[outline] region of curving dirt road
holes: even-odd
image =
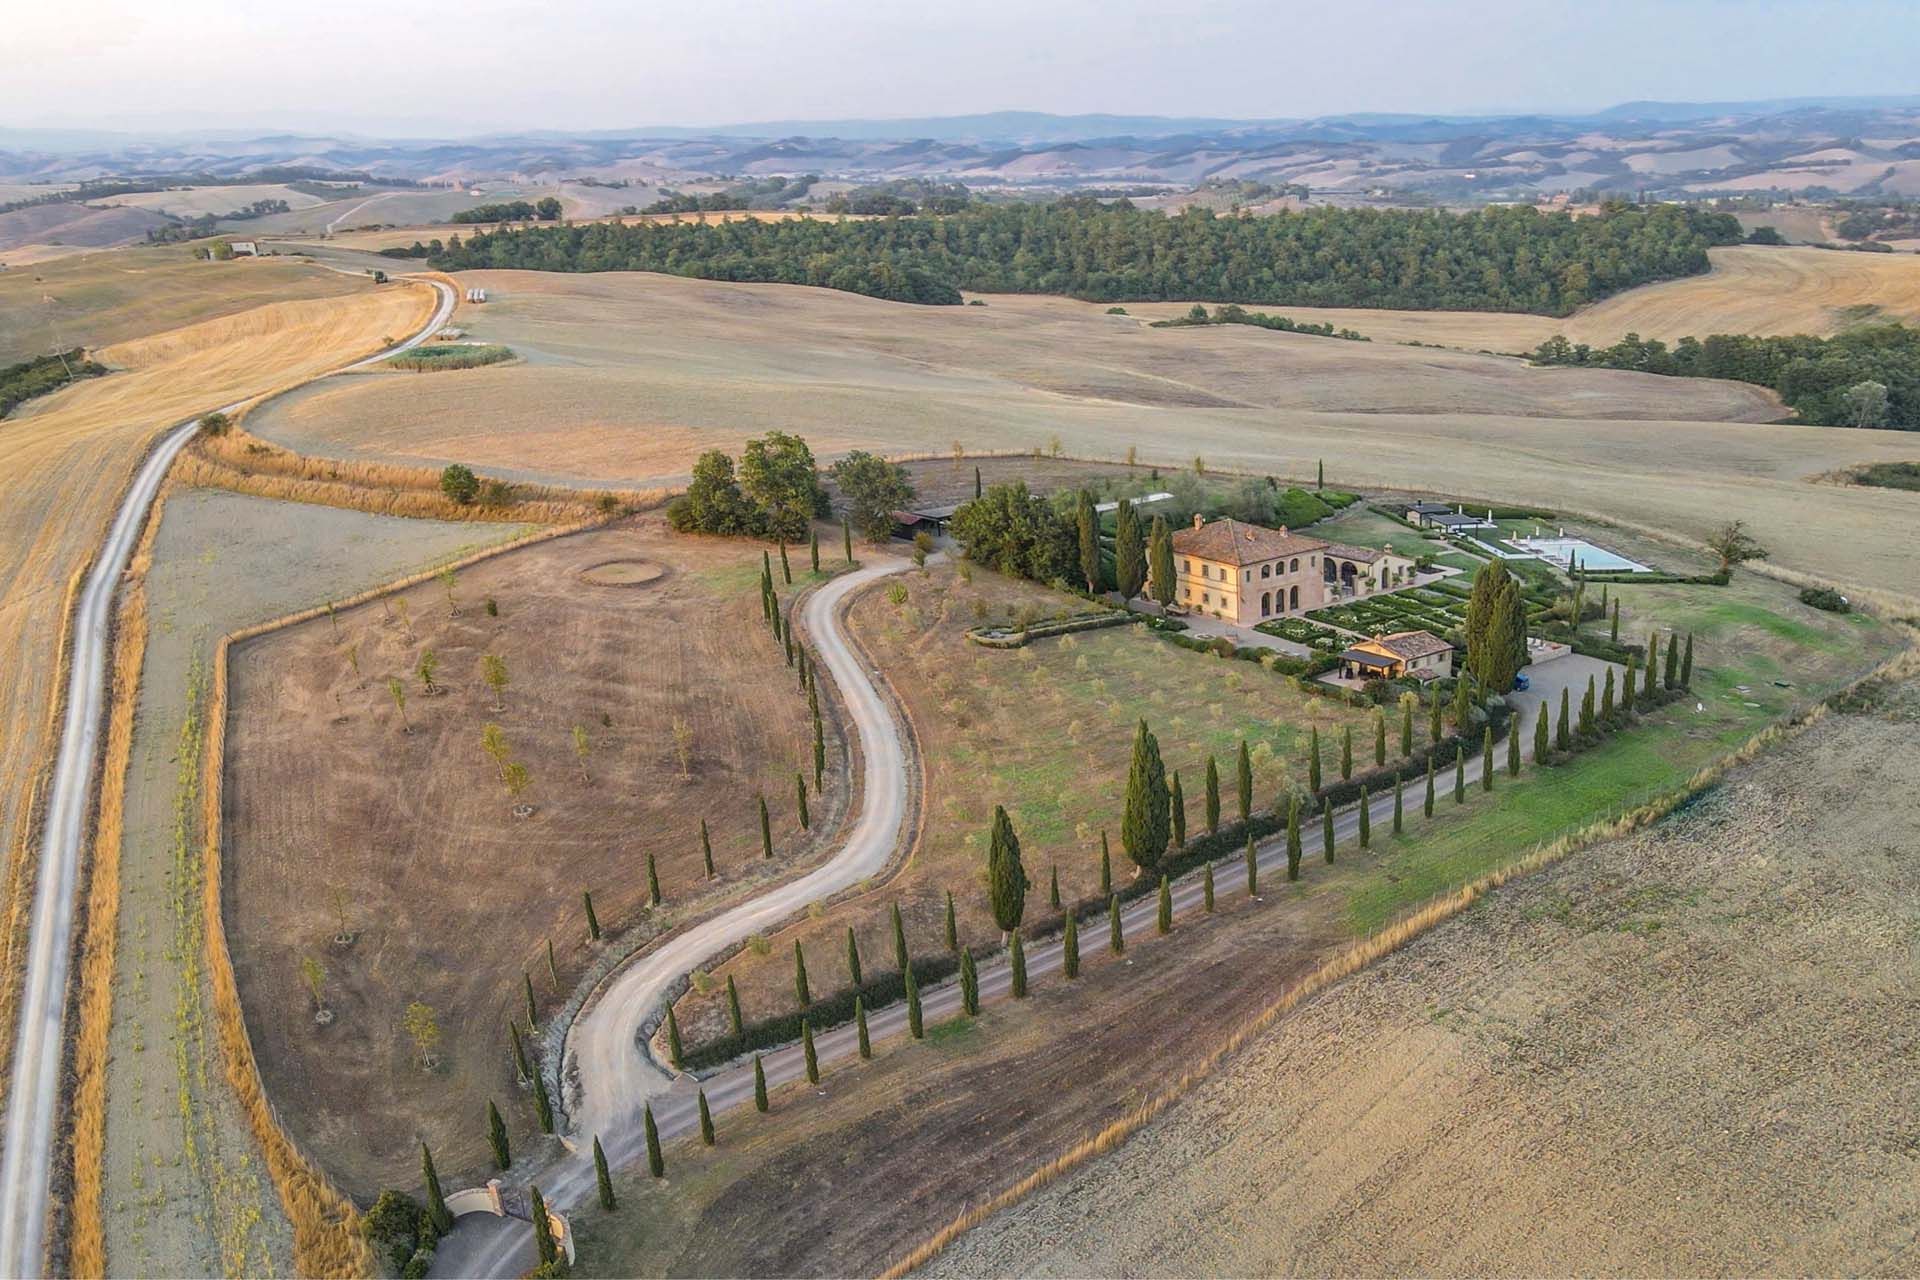
[[[119,584],[150,507],[172,462],[197,429],[197,418],[181,424],[162,438],[138,473],[118,511],[79,598],[72,621],[71,660],[61,738],[49,794],[34,896],[0,1174],[0,1276],[38,1277],[44,1269],[48,1181],[56,1124],[73,928],[82,857],[95,796],[96,760],[104,725],[111,626]],[[438,281],[427,281],[441,297],[426,326],[405,342],[341,369],[359,369],[422,342],[448,322],[456,303],[454,290]]]

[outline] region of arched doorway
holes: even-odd
[[[1297,611],[1299,608],[1299,586],[1296,585],[1290,588],[1290,598],[1289,611]]]
[[[1263,592],[1261,598],[1261,613],[1262,617],[1267,617],[1271,615],[1272,607],[1272,592]]]

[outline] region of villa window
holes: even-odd
[[[1183,559],[1183,572],[1191,574],[1192,572],[1192,563],[1190,559]]]
[[[1271,577],[1272,568],[1271,564],[1263,564],[1261,567],[1261,576],[1263,579]]]
[[[1251,582],[1252,578],[1251,568],[1245,571],[1245,581]]]
[[[1299,560],[1297,557],[1292,559],[1289,572],[1299,572]]]

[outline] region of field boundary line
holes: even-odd
[[[1908,647],[1837,691],[1752,734],[1743,744],[1697,771],[1685,782],[1617,816],[1597,820],[1425,904],[1364,939],[1349,946],[1283,993],[1160,1093],[1096,1133],[1070,1147],[1010,1187],[977,1206],[966,1207],[944,1227],[880,1273],[883,1280],[899,1280],[926,1265],[969,1230],[1096,1157],[1109,1152],[1203,1083],[1224,1061],[1303,1002],[1400,949],[1464,911],[1488,893],[1512,881],[1534,874],[1597,842],[1622,836],[1654,823],[1721,781],[1730,771],[1818,723],[1842,699],[1873,680],[1905,678],[1920,672],[1920,649]]]

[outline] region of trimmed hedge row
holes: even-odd
[[[1730,571],[1724,570],[1702,575],[1683,575],[1658,572],[1592,571],[1582,569],[1575,574],[1576,580],[1604,584],[1671,584],[1727,586],[1730,581]]]
[[[1127,624],[1141,620],[1145,616],[1124,611],[1112,611],[1098,614],[1086,614],[1066,619],[1036,623],[1023,629],[1007,629],[1004,634],[990,634],[1003,628],[970,628],[966,633],[968,640],[985,647],[1000,649],[1014,649],[1038,639]]]
[[[688,1071],[717,1066],[752,1051],[780,1046],[800,1039],[803,1021],[817,1031],[853,1020],[855,997],[861,998],[868,1012],[905,999],[905,983],[901,971],[893,970],[873,975],[860,985],[844,987],[793,1012],[745,1024],[739,1034],[729,1034],[691,1048],[682,1055],[682,1067]],[[923,989],[955,974],[961,966],[958,954],[942,953],[911,960],[916,983]]]

